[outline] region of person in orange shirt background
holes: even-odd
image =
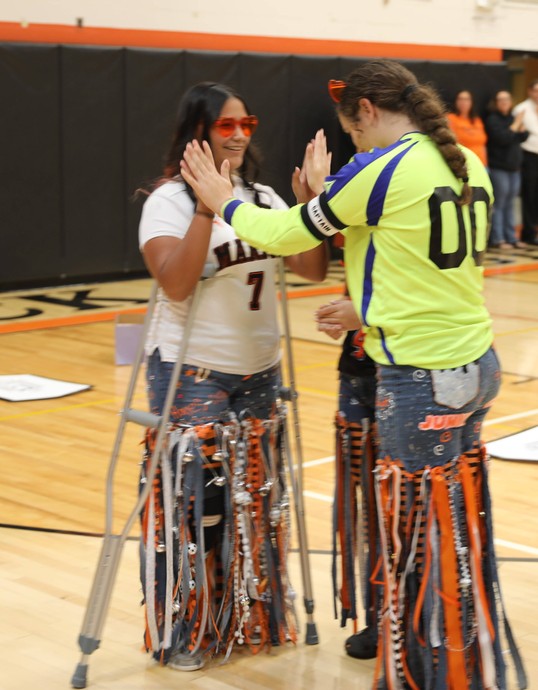
[[[486,167],[488,166],[486,145],[487,137],[482,119],[477,114],[474,108],[473,97],[469,90],[461,90],[456,94],[453,107],[453,112],[447,114],[449,125],[455,135],[458,142],[459,143],[475,152]]]

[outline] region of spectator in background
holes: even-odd
[[[488,164],[486,145],[487,138],[483,122],[475,111],[472,94],[467,90],[461,90],[456,95],[453,107],[453,112],[447,115],[448,122],[459,143],[475,152],[486,168]]]
[[[490,176],[494,192],[494,203],[489,246],[500,249],[523,248],[527,246],[524,242],[517,240],[514,223],[514,201],[520,190],[521,184],[520,172],[523,154],[520,144],[528,138],[528,132],[524,129],[522,111],[514,117],[511,112],[513,104],[510,92],[502,90],[497,92],[491,105],[491,111],[485,121]]]
[[[534,79],[528,87],[528,98],[514,108],[514,116],[523,113],[523,125],[529,134],[528,138],[522,143],[523,157],[521,172],[521,185],[522,217],[523,225],[520,239],[528,244],[538,245],[538,238],[536,232],[538,221],[538,79]]]

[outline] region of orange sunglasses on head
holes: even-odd
[[[232,136],[239,125],[244,135],[249,137],[253,135],[258,125],[258,117],[251,115],[238,119],[230,117],[222,117],[216,120],[212,125],[222,137],[228,137]]]
[[[328,88],[329,94],[332,100],[336,103],[340,103],[344,92],[348,85],[345,81],[331,79],[328,83]]]

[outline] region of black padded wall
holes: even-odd
[[[469,64],[465,63],[435,62],[418,61],[405,63],[414,72],[421,81],[431,83],[439,92],[449,106],[453,104],[456,94],[462,90],[469,90],[473,95],[475,106],[479,115],[484,116],[489,102],[498,89],[510,89],[510,79],[508,70],[504,64],[473,63]]]
[[[60,51],[59,47],[0,46],[0,242],[0,279],[4,284],[49,275],[59,275],[62,270],[63,231],[62,224],[62,195],[60,161]]]
[[[292,124],[292,114],[289,101],[289,77],[291,58],[287,56],[256,54],[242,54],[240,60],[240,82],[237,86],[240,93],[244,96],[249,108],[261,119],[255,138],[262,157],[262,169],[259,181],[271,186],[281,194],[288,191],[290,175],[285,175],[289,168],[290,152],[290,128]]]
[[[157,175],[162,168],[164,153],[170,140],[180,95],[185,88],[185,53],[176,51],[125,50],[125,177],[126,181],[125,198],[127,205],[126,225],[124,238],[125,248],[125,270],[141,270],[143,265],[137,243],[138,223],[145,196],[136,192]]]
[[[125,162],[124,51],[120,49],[62,47],[61,52],[61,142],[60,161],[63,185],[63,213],[65,274],[70,275],[91,275],[94,271],[104,274],[123,269],[124,250],[123,231],[125,224]]]
[[[261,120],[255,139],[264,156],[260,181],[271,185],[289,202],[293,202],[289,181],[294,167],[301,164],[305,144],[321,126],[326,131],[336,168],[343,164],[354,151],[348,137],[342,133],[326,90],[328,78],[342,78],[363,60],[352,58],[97,47],[0,44],[0,92],[2,100],[0,136],[0,190],[1,216],[0,289],[139,274],[143,269],[136,236],[144,196],[134,192],[159,175],[171,135],[179,99],[186,88],[202,80],[222,81],[237,89]],[[432,82],[449,103],[459,88],[471,89],[481,109],[497,89],[509,87],[509,74],[504,64],[421,62],[405,62],[421,80]]]

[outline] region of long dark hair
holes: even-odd
[[[358,67],[345,79],[346,87],[343,91],[338,107],[342,115],[352,120],[356,118],[359,108],[359,99],[366,98],[378,107],[391,112],[405,114],[418,128],[433,140],[451,171],[464,183],[460,203],[469,203],[471,196],[471,191],[468,185],[468,175],[465,156],[457,146],[455,137],[448,125],[444,105],[436,91],[428,85],[419,83],[415,75],[401,64],[391,60],[380,59],[370,61]]]
[[[225,102],[231,98],[235,98],[242,102],[248,115],[252,114],[244,99],[229,86],[213,82],[201,82],[191,87],[182,97],[177,115],[173,138],[164,162],[163,181],[169,180],[177,177],[179,173],[179,163],[182,158],[187,144],[195,139],[209,141],[209,135],[211,126],[219,117]],[[260,156],[255,146],[251,142],[245,152],[243,164],[240,169],[236,171],[248,188],[257,179],[260,167]]]

